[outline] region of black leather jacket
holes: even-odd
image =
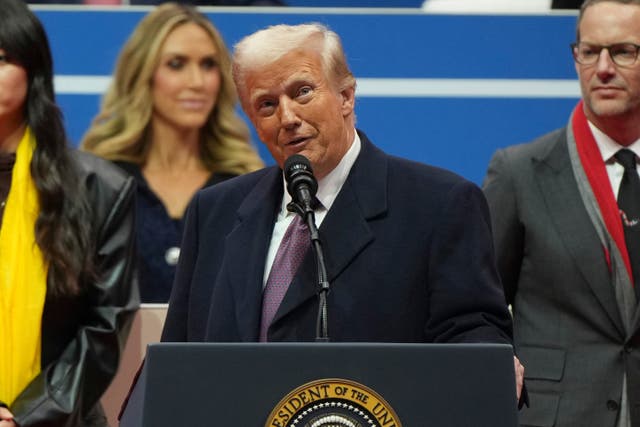
[[[96,242],[95,262],[99,280],[83,284],[83,294],[72,297],[46,297],[42,323],[42,371],[23,391],[9,408],[14,415],[16,423],[21,427],[52,427],[107,426],[106,418],[98,401],[114,377],[139,300],[135,263],[134,205],[135,184],[132,178],[127,178],[117,167],[85,153],[74,151],[73,156],[78,166],[79,176],[88,195],[94,214],[91,222]]]

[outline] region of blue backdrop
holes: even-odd
[[[361,9],[357,10],[286,8],[251,9],[208,8],[204,10],[220,30],[230,47],[246,34],[268,25],[280,23],[322,22],[340,34],[352,69],[358,80],[356,111],[358,127],[364,130],[375,143],[390,153],[451,169],[478,183],[483,179],[490,156],[496,148],[529,140],[543,133],[564,125],[579,96],[579,90],[569,46],[574,39],[576,17],[572,12],[543,15],[428,15],[418,10]],[[136,24],[148,10],[140,7],[111,10],[90,10],[79,7],[41,7],[33,7],[48,31],[54,55],[58,100],[63,109],[70,137],[77,145],[97,110],[120,48]],[[263,158],[269,163],[273,162],[263,145],[256,140]]]

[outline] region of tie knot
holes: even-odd
[[[317,197],[314,196],[311,201],[311,208],[315,211],[319,210],[320,209],[324,207]],[[291,202],[287,204],[286,209],[290,212],[298,213],[300,210],[298,206],[295,202],[291,201]]]
[[[628,149],[620,149],[614,156],[617,160],[624,168],[625,170],[629,170],[636,171],[636,156],[634,152]]]

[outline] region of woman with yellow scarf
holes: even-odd
[[[102,160],[68,148],[60,113],[54,101],[52,62],[48,41],[42,25],[22,0],[1,0],[0,13],[0,427],[59,426],[108,426],[98,401],[114,375],[139,300],[133,263],[134,244],[133,181]]]

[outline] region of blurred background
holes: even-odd
[[[228,45],[232,46],[243,36],[270,24],[316,21],[324,23],[341,35],[352,69],[358,80],[356,112],[359,127],[377,144],[390,153],[451,169],[477,183],[481,182],[490,156],[496,148],[528,140],[563,125],[580,95],[569,46],[575,37],[576,10],[553,10],[551,3],[539,4],[540,11],[522,11],[523,2],[532,6],[538,0],[509,0],[513,8],[505,10],[503,1],[473,0],[474,8],[458,10],[463,0],[430,0],[424,3],[413,0],[378,1],[374,0],[337,1],[286,0],[287,7],[205,6],[201,8],[221,31]],[[133,28],[151,6],[82,6],[33,4],[33,8],[47,29],[54,54],[57,93],[73,144],[78,143],[98,109],[102,94],[108,85],[118,52]],[[270,156],[254,134],[254,140],[266,162],[272,163]]]

